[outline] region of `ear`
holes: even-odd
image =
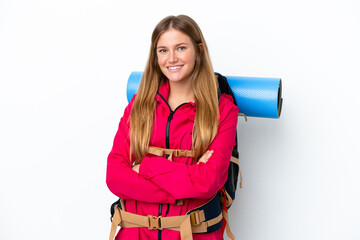
[[[203,52],[203,43],[199,43],[198,45],[199,51],[200,49],[200,54],[204,53]]]

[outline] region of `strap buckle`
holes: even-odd
[[[192,226],[197,226],[201,224],[200,218],[199,216],[199,212],[201,211],[197,210],[190,213],[190,221]]]
[[[163,228],[161,226],[161,217],[163,216],[155,217],[157,216],[148,215],[149,225],[148,229],[151,230],[156,230],[154,229],[162,230]]]
[[[193,157],[193,154],[191,150],[184,150],[178,149],[174,151],[174,156],[179,157]]]
[[[187,151],[185,150],[178,149],[177,151],[176,149],[174,156],[179,157],[186,157],[187,155]]]

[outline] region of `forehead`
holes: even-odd
[[[157,45],[158,47],[161,46],[171,46],[176,45],[180,43],[184,43],[191,44],[192,42],[189,36],[178,30],[174,29],[169,29],[160,35]]]

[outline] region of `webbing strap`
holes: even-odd
[[[113,240],[115,236],[116,232],[117,226],[124,228],[141,227],[146,227],[150,230],[159,229],[159,230],[166,229],[174,230],[180,232],[181,240],[192,240],[192,233],[206,233],[208,228],[220,222],[223,217],[223,213],[221,213],[215,218],[205,221],[205,215],[203,210],[193,212],[187,215],[176,216],[168,217],[157,217],[149,215],[148,216],[144,216],[127,212],[124,210],[120,209],[118,205],[115,206],[115,211],[112,222],[109,240]]]
[[[243,188],[243,178],[241,169],[239,167],[240,177],[240,188]]]
[[[242,113],[238,113],[238,116],[243,116],[245,120],[246,122],[247,120],[247,119],[246,115]]]
[[[240,166],[239,168],[240,176],[240,188],[244,187],[243,186],[243,179],[242,172],[240,168]],[[230,161],[238,165],[239,167],[239,161],[239,159],[232,156],[231,155],[231,159]]]
[[[238,165],[239,165],[239,159],[235,157],[231,156],[231,157],[230,161]]]
[[[172,156],[179,157],[194,157],[194,151],[190,150],[171,149],[161,148],[149,146],[148,151],[148,153],[158,156],[160,156],[169,155],[168,159],[171,160],[172,160]]]
[[[223,199],[225,200],[225,202],[227,208],[232,205],[233,201],[233,200],[227,191],[224,189],[225,196],[223,197],[227,199]]]
[[[170,155],[169,156],[168,158],[171,162],[172,160],[172,156],[181,157],[194,157],[194,151],[190,150],[170,149],[154,147],[150,146],[148,149],[148,153],[158,156]],[[231,156],[231,157],[230,161],[238,165],[239,167],[239,159],[235,157]],[[242,178],[242,173],[240,169],[239,168],[240,174],[240,188],[242,188],[243,179]]]
[[[121,224],[122,221],[120,211],[120,209],[117,204],[115,207],[115,210],[112,221],[110,233],[109,240],[113,240],[115,236],[117,228],[117,226]]]
[[[235,237],[231,231],[229,224],[228,215],[228,213],[225,209],[224,211],[223,209],[222,214],[226,221],[226,232],[228,237],[232,240],[236,239],[235,238]]]
[[[222,206],[223,204],[222,213],[223,217],[226,223],[225,227],[227,236],[232,240],[236,239],[235,238],[235,237],[231,231],[228,218],[228,214],[227,207],[231,205],[233,200],[224,188],[222,188],[221,191],[222,195],[223,194],[221,198]],[[228,201],[229,199],[229,203]]]

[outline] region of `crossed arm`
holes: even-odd
[[[147,202],[164,203],[175,203],[176,199],[193,198],[202,198],[207,199],[212,197],[224,184],[227,178],[227,173],[231,155],[232,149],[235,144],[235,139],[238,111],[237,107],[232,108],[226,115],[221,118],[217,135],[209,147],[209,149],[200,159],[197,164],[187,165],[180,163],[172,162],[163,157],[151,156],[145,156],[140,165],[133,166],[129,159],[129,128],[127,121],[130,111],[129,105],[120,122],[118,131],[115,137],[113,147],[108,157],[107,172],[107,177],[106,181],[109,188],[114,194],[123,199],[134,199]]]

